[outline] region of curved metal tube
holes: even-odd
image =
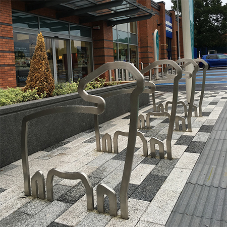
[[[197,63],[201,62],[203,63],[205,67],[203,69],[203,78],[201,92],[199,104],[199,116],[202,117],[202,103],[204,95],[205,86],[206,76],[206,72],[208,69],[208,63],[202,59],[195,59],[193,60]]]
[[[61,172],[53,168],[53,169],[50,170],[47,175],[46,185],[47,195],[47,200],[49,201],[53,201],[53,180],[54,176],[58,176],[60,178],[66,179],[70,179],[74,180],[76,179],[80,179],[85,187],[86,191],[87,201],[87,209],[89,210],[93,210],[94,208],[94,202],[93,189],[91,184],[86,174],[85,174],[81,172]]]
[[[99,184],[97,187],[97,208],[98,212],[103,213],[104,213],[104,197],[105,193],[109,198],[109,202],[110,214],[112,216],[117,216],[117,199],[116,192],[112,189],[106,185],[104,184]]]
[[[28,161],[27,136],[28,127],[27,126],[28,121],[36,118],[50,114],[56,113],[75,112],[96,114],[100,114],[104,111],[105,107],[105,102],[103,98],[91,95],[90,95],[85,91],[83,90],[86,84],[93,79],[104,73],[105,71],[110,70],[117,68],[120,68],[128,70],[128,72],[132,74],[137,81],[136,86],[132,92],[130,98],[131,113],[130,118],[130,123],[128,141],[126,156],[121,186],[120,190],[120,194],[121,216],[126,219],[128,218],[128,200],[127,193],[130,179],[134,153],[137,131],[138,110],[139,102],[139,95],[143,92],[144,88],[144,78],[140,71],[129,63],[127,62],[115,62],[111,63],[107,63],[103,65],[85,77],[81,80],[78,88],[78,92],[85,101],[96,103],[98,107],[82,106],[76,106],[58,107],[41,111],[37,113],[32,114],[25,117],[22,122],[22,143],[21,147],[22,153],[22,163],[23,167],[24,181],[25,195],[31,195],[30,182],[30,175]],[[54,173],[50,172],[48,179],[49,184],[51,183],[52,175],[58,173],[53,170]],[[69,174],[59,173],[59,176],[63,174],[66,178],[72,176]],[[93,209],[91,204],[87,206]],[[73,179],[76,173],[71,173],[73,175]],[[51,188],[51,184],[47,186]]]
[[[114,134],[113,140],[114,148],[114,153],[118,153],[118,137],[119,135],[124,136],[128,136],[129,134],[128,132],[116,131]],[[138,135],[141,139],[143,143],[143,154],[144,156],[148,156],[148,150],[147,141],[141,132],[137,132],[137,137]]]
[[[152,137],[150,140],[150,141],[151,157],[154,158],[156,157],[155,146],[155,144],[158,144],[159,148],[159,153],[160,159],[164,159],[164,145],[162,141],[156,138]]]
[[[111,153],[112,151],[112,142],[111,137],[107,132],[102,138],[102,151],[105,152]],[[107,142],[107,147],[106,145]]]
[[[158,60],[160,61],[156,61],[150,65],[141,70],[142,75],[143,74],[147,72],[151,69],[159,65],[166,64],[168,64],[172,66],[176,71],[176,75],[174,76],[173,97],[172,101],[173,103],[170,118],[169,128],[168,131],[166,143],[167,145],[167,157],[168,159],[172,159],[171,143],[172,135],[174,127],[174,123],[176,114],[177,103],[178,97],[178,83],[179,81],[182,77],[182,70],[179,65],[175,62],[171,60]],[[172,76],[171,79],[173,78]],[[168,77],[168,74],[167,75]]]
[[[43,173],[41,171],[37,171],[32,177],[31,180],[32,196],[34,198],[38,198],[39,196],[39,198],[44,200],[45,198],[45,181]]]
[[[138,129],[143,128],[145,128],[145,120],[143,115],[141,113],[138,117],[138,123],[137,127]]]
[[[192,111],[194,100],[195,87],[196,77],[196,73],[198,72],[199,68],[198,64],[193,60],[191,59],[180,59],[175,62],[180,63],[186,63],[181,67],[185,67],[189,65],[190,64],[192,64],[194,67],[194,69],[192,73],[192,83],[191,94],[189,107],[188,112],[188,131],[192,131],[191,119],[192,115]]]

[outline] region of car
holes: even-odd
[[[210,54],[206,55],[203,55],[202,59],[206,61],[208,64],[208,68],[213,67],[227,67],[227,55],[223,54]],[[203,68],[204,67],[203,63],[200,62],[199,65],[200,68]]]

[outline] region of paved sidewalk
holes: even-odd
[[[174,131],[172,143],[173,160],[162,160],[143,156],[142,143],[138,138],[136,146],[132,172],[128,194],[129,198],[129,220],[124,220],[118,217],[111,217],[108,213],[108,200],[105,205],[107,214],[100,214],[95,210],[87,213],[85,190],[79,180],[66,180],[55,177],[54,182],[54,202],[25,197],[23,191],[23,180],[22,169],[20,160],[0,169],[0,226],[5,227],[34,226],[41,227],[49,226],[53,227],[84,226],[109,226],[161,227],[167,225],[172,227],[183,226],[204,226],[202,225],[184,225],[179,223],[187,223],[185,217],[189,215],[196,217],[204,217],[203,209],[207,208],[207,220],[213,220],[215,214],[219,215],[215,220],[221,221],[221,225],[213,225],[207,224],[207,226],[227,226],[226,215],[226,160],[225,150],[219,150],[219,146],[225,149],[226,141],[227,107],[225,103],[227,99],[227,90],[218,91],[205,92],[203,107],[203,117],[192,118],[192,132],[178,132]],[[100,182],[106,184],[112,188],[119,194],[120,185],[124,163],[127,138],[119,136],[119,154],[104,153],[95,151],[95,142],[94,131],[90,130],[70,138],[57,145],[29,156],[31,176],[39,169],[46,175],[51,168],[56,168],[62,171],[82,171],[87,174],[94,188],[94,194],[96,198],[96,187]],[[168,119],[161,117],[151,117],[152,130],[141,130],[148,141],[152,135],[165,142],[168,126]],[[129,115],[128,113],[101,125],[101,134],[108,133],[112,135],[116,130],[128,131]],[[170,100],[172,96],[170,92],[156,92],[157,103]],[[140,109],[140,113],[144,114],[151,110],[151,105]],[[185,92],[179,92],[179,99],[185,100]],[[198,205],[195,201],[200,201],[198,190],[205,192],[200,194],[202,202]],[[199,92],[196,92],[195,101],[199,101]],[[198,207],[198,211],[194,210],[193,206]],[[182,108],[178,113],[183,114]],[[216,213],[212,209],[212,204],[215,209]],[[220,156],[215,152],[220,151]],[[217,141],[222,139],[222,143]],[[95,207],[97,202],[95,197]]]

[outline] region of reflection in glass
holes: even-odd
[[[52,39],[48,38],[44,38],[46,50],[47,56],[49,63],[49,64],[51,71],[52,76],[54,75],[54,71],[53,60],[53,52],[52,43]]]
[[[17,33],[14,32],[13,37],[14,35],[14,48],[15,58],[16,72],[16,76],[17,86],[25,86],[30,67],[30,62],[32,58],[35,49],[36,43],[36,35],[32,35]]]
[[[130,28],[129,32],[132,33],[137,34],[137,26],[136,22],[130,22],[129,30]]]
[[[91,29],[89,28],[84,27],[76,25],[70,25],[70,35],[76,36],[91,37]]]
[[[82,78],[88,75],[92,70],[91,51],[91,43],[82,41],[78,41],[72,40],[71,43],[72,64],[73,76],[73,81],[76,82],[77,80]]]
[[[131,34],[130,32],[129,41],[130,44],[135,44],[136,46],[137,42],[137,35],[135,34]]]
[[[123,61],[128,62],[128,45],[126,44],[120,44],[119,42],[118,46],[119,44],[119,61]],[[119,76],[121,80],[126,80],[126,71],[124,70],[119,70]]]
[[[62,22],[48,19],[42,18],[40,18],[40,29],[41,31],[56,32],[67,35],[69,34],[69,24],[67,23]]]
[[[113,43],[113,47],[114,57],[114,61],[118,61],[117,47],[117,43]]]
[[[128,43],[128,33],[127,32],[119,31],[118,32],[118,42],[127,43]]]
[[[62,83],[67,81],[68,79],[67,77],[68,73],[67,56],[66,40],[55,39],[56,54],[57,72],[58,83]]]
[[[125,24],[119,24],[117,25],[117,29],[123,31],[127,32],[128,30],[128,23],[123,23]]]
[[[138,66],[137,59],[137,46],[133,45],[131,45],[129,46],[130,50],[130,63],[131,63],[135,64],[133,65],[137,67]]]
[[[120,61],[124,61],[128,62],[128,53],[127,44],[120,44],[119,42],[119,59]]]
[[[26,14],[13,11],[12,12],[12,16],[13,26],[15,27],[19,27],[28,28],[37,29],[38,31],[38,17],[36,16]]]
[[[117,34],[117,30],[115,29],[111,30],[113,31],[113,41],[117,42],[118,40]]]

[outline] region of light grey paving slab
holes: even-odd
[[[184,152],[184,153],[180,158],[175,167],[178,168],[186,169],[190,169],[192,170],[197,161],[199,157],[199,154],[194,153],[190,153]]]
[[[74,226],[84,219],[89,212],[87,210],[87,200],[86,196],[83,196],[78,202],[74,204],[62,214],[54,221],[65,225]]]
[[[137,184],[139,185],[152,170],[155,166],[155,165],[140,164],[132,171],[130,181],[131,184]]]
[[[198,132],[195,136],[192,141],[196,141],[205,142],[207,141],[210,135],[210,133],[202,132]]]
[[[25,222],[25,226],[41,227],[45,227],[47,226],[70,207],[70,205],[57,201],[55,201],[51,203],[43,209],[37,214],[31,217]]]
[[[21,196],[22,197],[17,197],[8,201],[1,206],[0,209],[0,220],[6,217],[11,214],[19,208],[30,201],[31,199],[31,197],[27,197]]]
[[[111,217],[111,216],[103,214],[93,213],[95,212],[91,212],[87,214],[85,218],[76,225],[76,227],[92,227],[97,226],[102,227],[106,226],[106,224],[110,221]]]
[[[164,190],[160,189],[160,190],[156,195],[154,199],[153,199],[148,207],[148,208],[141,218],[142,221],[147,221],[161,225],[165,225],[177,200],[179,196],[179,193],[171,190]]]
[[[144,212],[147,208],[149,204],[149,202],[132,199],[130,199],[128,200],[129,214],[129,218],[128,220],[122,219],[118,217],[116,217],[112,218],[108,224],[107,223],[106,227],[117,227],[121,226],[128,227],[135,226]],[[120,212],[119,213],[120,215]]]
[[[50,205],[50,202],[46,200],[36,199],[34,199],[24,205],[20,208],[18,210],[19,212],[24,213],[30,215],[34,215],[38,213],[47,206]]]

